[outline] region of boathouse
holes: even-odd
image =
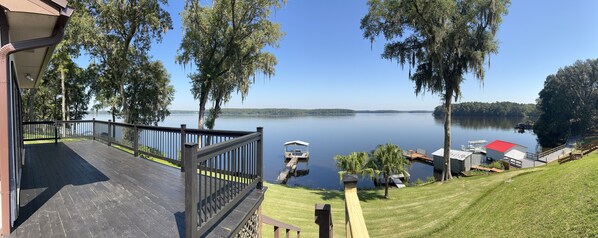
[[[513,143],[500,140],[495,140],[486,146],[486,155],[487,159],[494,160],[502,160],[506,158],[510,160],[511,159],[520,161],[524,159],[526,155],[527,147]]]
[[[451,173],[459,173],[469,171],[473,165],[480,165],[480,159],[473,159],[472,152],[456,150],[450,150],[451,166]],[[445,149],[441,148],[436,151],[432,153],[433,159],[434,169],[440,171],[443,169],[444,155],[444,150]]]

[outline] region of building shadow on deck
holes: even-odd
[[[180,238],[184,238],[185,236],[185,212],[178,212],[174,214],[177,227],[179,236]]]
[[[75,185],[73,186],[85,185],[110,180],[107,176],[97,169],[91,164],[76,153],[63,143],[49,143],[45,144],[31,144],[25,146],[25,163],[22,168],[19,216],[15,222],[14,228],[15,230],[26,221],[67,185]]]

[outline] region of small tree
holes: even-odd
[[[362,175],[366,175],[373,176],[378,174],[378,171],[373,168],[370,165],[371,160],[369,154],[366,152],[353,152],[348,155],[337,155],[333,158],[336,162],[336,165],[339,170],[339,175],[342,179],[343,174]]]
[[[376,170],[380,171],[383,175],[385,180],[385,198],[388,198],[388,191],[391,174],[403,174],[407,179],[408,175],[408,167],[410,163],[403,155],[402,151],[397,145],[389,144],[384,145],[378,145],[374,151],[372,152],[373,156],[373,164]]]

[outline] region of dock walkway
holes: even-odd
[[[433,164],[433,159],[428,157],[424,154],[418,153],[412,150],[410,150],[403,153],[405,157],[412,161],[415,160],[430,164]]]
[[[284,182],[288,178],[289,174],[294,173],[296,170],[299,159],[298,157],[293,157],[293,158],[289,160],[285,166],[286,167],[282,170],[277,178],[276,182],[280,183]]]
[[[475,169],[485,171],[492,172],[496,172],[501,173],[499,172],[503,172],[505,171],[500,169],[494,168],[488,168],[480,166],[473,165],[472,167],[471,165],[471,169]]]

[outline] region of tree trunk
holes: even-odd
[[[387,198],[388,198],[388,191],[389,187],[390,177],[388,174],[385,174],[385,193],[384,197]]]
[[[444,98],[445,102],[445,110],[444,133],[444,166],[443,168],[441,182],[452,179],[451,168],[450,154],[451,140],[451,107],[453,92],[451,89],[447,89]]]
[[[204,123],[205,107],[205,103],[202,103],[200,99],[199,107],[198,122],[198,129],[203,129],[204,127]]]

